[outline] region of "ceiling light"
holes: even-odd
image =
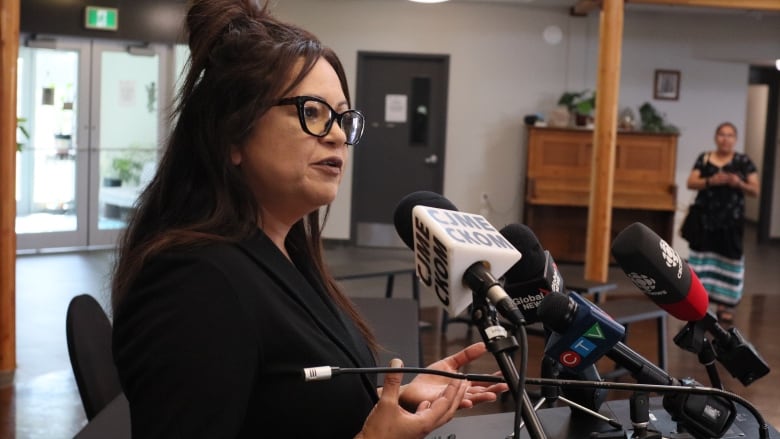
[[[409,1],[420,3],[440,3],[445,2],[450,0],[411,0]]]
[[[780,59],[777,59],[775,62],[776,69],[780,71]]]

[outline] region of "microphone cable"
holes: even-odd
[[[742,397],[734,393],[724,390],[703,386],[684,386],[624,383],[604,381],[589,381],[535,378],[526,378],[524,383],[533,385],[546,386],[600,388],[611,390],[646,391],[664,394],[680,393],[719,396],[740,404],[752,414],[758,425],[759,439],[770,439],[769,426],[755,406]],[[468,374],[429,369],[420,367],[402,367],[398,368],[384,367],[344,368],[332,366],[321,366],[315,367],[303,368],[303,376],[305,381],[327,380],[342,374],[393,373],[419,373],[437,375],[455,379],[500,383],[506,381],[503,377],[486,374]]]

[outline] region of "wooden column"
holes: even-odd
[[[595,125],[594,130],[590,193],[584,275],[587,280],[602,282],[607,280],[610,253],[612,201],[617,129],[617,110],[620,80],[620,69],[623,32],[624,0],[604,0],[600,16],[599,55],[596,90]]]
[[[16,127],[17,60],[18,56],[19,28],[20,0],[0,0],[0,385],[11,381],[16,367],[15,332],[15,277],[16,247],[15,224]]]

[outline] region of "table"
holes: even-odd
[[[445,425],[433,431],[426,439],[504,439],[512,433],[513,412],[496,414],[457,417]],[[542,409],[537,412],[544,430],[549,439],[590,439],[592,432],[600,432],[617,431],[608,424],[593,417],[578,411],[573,412],[567,406],[548,409]],[[759,437],[757,422],[747,409],[737,404],[737,417],[723,439],[731,438],[750,439]],[[602,405],[600,413],[619,422],[624,428],[625,435],[620,437],[630,437],[632,429],[629,412],[629,400],[609,401]],[[651,398],[650,413],[656,418],[651,421],[650,428],[660,431],[667,439],[675,430],[676,424],[662,407],[662,397]],[[777,430],[770,426],[770,439],[780,439],[780,434]],[[524,428],[521,432],[521,438],[530,438]]]
[[[457,417],[428,435],[426,439],[503,439],[512,432],[513,412],[495,414]],[[549,439],[590,439],[590,432],[616,431],[606,423],[578,411],[573,412],[567,406],[538,410],[539,419]],[[121,394],[113,401],[76,435],[73,439],[130,439],[130,425],[129,406],[125,396]],[[741,405],[737,405],[737,417],[724,438],[754,439],[758,437],[758,424],[750,412]],[[603,403],[600,413],[619,422],[630,435],[631,425],[628,400],[616,400]],[[651,428],[662,432],[666,438],[674,431],[675,425],[668,414],[663,410],[660,397],[651,398],[650,411],[655,418],[651,423]],[[780,439],[780,434],[774,427],[769,426],[770,439]],[[528,433],[524,428],[521,432],[521,437],[528,438]]]

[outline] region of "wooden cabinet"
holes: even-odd
[[[584,262],[589,200],[593,134],[592,130],[554,128],[528,127],[527,172],[524,221],[537,235],[543,246],[551,252],[557,261]],[[677,134],[619,132],[617,136],[613,190],[612,237],[632,222],[643,222],[667,241],[671,241],[677,193],[675,177]]]

